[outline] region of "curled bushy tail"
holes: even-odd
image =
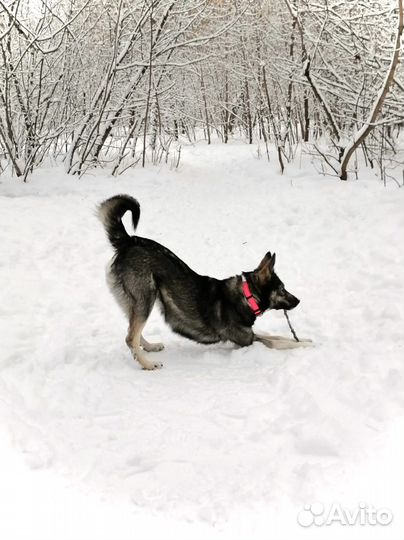
[[[114,248],[117,249],[122,246],[123,243],[130,238],[122,222],[123,215],[129,210],[132,214],[132,221],[135,231],[137,227],[140,215],[140,206],[137,200],[128,195],[117,195],[106,200],[99,205],[97,209],[98,216],[104,226],[108,236],[109,240]]]

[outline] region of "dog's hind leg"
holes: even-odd
[[[160,351],[164,349],[164,344],[160,342],[152,343],[148,342],[141,334],[140,340],[140,344],[143,349],[147,352],[156,352]]]
[[[141,365],[143,369],[149,370],[153,370],[157,368],[161,368],[162,364],[158,362],[151,361],[146,359],[141,348],[141,334],[146,322],[145,318],[140,317],[132,310],[130,316],[129,323],[128,334],[126,338],[126,342],[128,346],[131,351],[133,356]]]

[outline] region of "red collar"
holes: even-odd
[[[262,315],[262,312],[255,297],[252,294],[249,285],[244,276],[243,274],[242,277],[242,290],[247,301],[251,309],[256,316],[258,316]]]

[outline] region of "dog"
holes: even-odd
[[[128,235],[121,218],[127,211],[131,212],[133,226],[136,231],[140,215],[140,206],[137,200],[128,195],[117,195],[102,202],[98,208],[98,215],[105,228],[109,240],[116,252],[107,271],[107,281],[112,293],[129,320],[129,325],[126,343],[134,357],[144,369],[151,370],[162,367],[161,363],[150,360],[144,352],[161,351],[165,346],[161,343],[150,343],[143,337],[143,329],[157,299],[166,321],[174,332],[202,344],[209,344],[229,341],[241,347],[249,346],[255,341],[260,341],[272,348],[291,348],[299,344],[289,339],[273,336],[262,336],[254,334],[252,327],[257,317],[268,310],[291,310],[299,304],[300,300],[286,290],[283,283],[274,270],[276,255],[268,251],[256,269],[222,280],[198,274],[166,247],[150,239]]]

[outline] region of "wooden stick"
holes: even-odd
[[[292,326],[287,313],[287,310],[284,310],[284,314],[288,323],[290,329],[293,336],[295,340],[295,341],[299,342],[300,341],[295,332]]]

